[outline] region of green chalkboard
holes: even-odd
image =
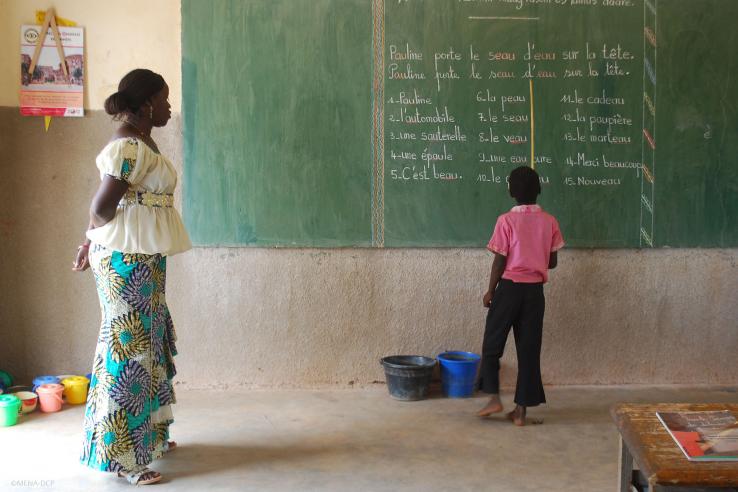
[[[533,165],[543,180],[542,206],[558,217],[569,247],[738,246],[738,170],[736,61],[738,41],[726,22],[738,12],[738,2],[725,0],[220,0],[212,2],[182,1],[185,146],[185,219],[198,245],[434,247],[484,245],[497,216],[514,205],[507,193],[506,176],[518,165]]]
[[[658,140],[655,155],[657,179],[655,183],[655,237],[657,244],[678,247],[713,246],[738,246],[738,32],[732,25],[738,16],[738,3],[730,0],[698,1],[683,0],[663,1],[659,2],[658,21],[661,44],[658,51],[658,113],[656,119]]]
[[[421,114],[449,113],[455,124],[440,124],[440,131],[461,133],[466,142],[434,142],[422,139],[424,134],[438,132],[439,124],[412,124],[396,114],[415,110],[407,104],[385,104],[385,112],[394,118],[385,125],[390,138],[385,153],[385,245],[409,246],[420,242],[443,245],[476,245],[489,234],[497,215],[512,205],[504,178],[516,167],[531,164],[531,143],[535,137],[533,159],[543,181],[542,205],[560,219],[568,244],[584,246],[639,246],[641,132],[643,80],[643,6],[612,7],[543,3],[520,7],[517,2],[458,2],[386,2],[385,7],[385,39],[390,51],[385,86],[386,95],[396,102],[399,94],[417,93],[430,102],[420,107]],[[408,168],[422,170],[429,180],[406,180]],[[429,162],[421,158],[426,148],[433,154],[454,159]],[[631,168],[605,168],[605,161],[623,163]],[[425,74],[427,79],[403,78],[408,72]],[[415,141],[397,139],[404,132],[415,136]],[[442,173],[454,179],[437,179]],[[403,152],[411,158],[395,157]]]
[[[358,0],[222,0],[210,1],[186,0],[182,2],[185,189],[184,216],[195,244],[310,246],[369,245],[371,240],[370,200],[371,74],[368,46],[371,39],[371,4]]]

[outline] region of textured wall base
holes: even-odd
[[[469,249],[289,249],[199,248],[169,260],[168,299],[179,336],[178,381],[187,386],[306,387],[364,385],[385,379],[378,359],[388,354],[411,353],[434,355],[446,349],[480,350],[486,310],[480,305],[492,260],[485,251]],[[737,384],[738,250],[709,250],[565,250],[546,290],[547,302],[542,364],[545,384]],[[115,127],[108,116],[96,111],[81,119],[54,119],[48,133],[44,133],[42,118],[20,118],[17,108],[0,108],[0,192],[5,200],[0,215],[0,364],[26,381],[38,374],[90,371],[100,317],[92,275],[71,272],[71,262],[86,227],[89,202],[99,180],[93,160]],[[154,132],[163,152],[181,165],[181,121],[177,115],[168,127]],[[513,385],[515,378],[514,345],[511,338],[503,364],[503,385]]]

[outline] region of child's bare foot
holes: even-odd
[[[480,417],[486,417],[492,414],[501,412],[504,409],[500,400],[499,395],[493,395],[490,399],[486,406],[479,410],[477,414]]]
[[[513,422],[517,426],[525,426],[526,424],[539,425],[544,423],[543,418],[526,418],[526,407],[520,406],[518,405],[514,410],[510,412],[506,415],[509,420]]]
[[[524,426],[526,422],[526,408],[522,406],[518,405],[515,409],[507,414],[507,418],[513,422],[517,426]]]

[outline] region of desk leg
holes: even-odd
[[[631,488],[633,464],[633,458],[621,436],[620,438],[619,471],[619,483],[618,492],[631,492],[633,488]]]

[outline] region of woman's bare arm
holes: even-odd
[[[102,181],[92,201],[90,209],[90,223],[96,227],[100,227],[104,225],[114,218],[118,204],[128,189],[129,186],[127,182],[110,176],[105,176]]]

